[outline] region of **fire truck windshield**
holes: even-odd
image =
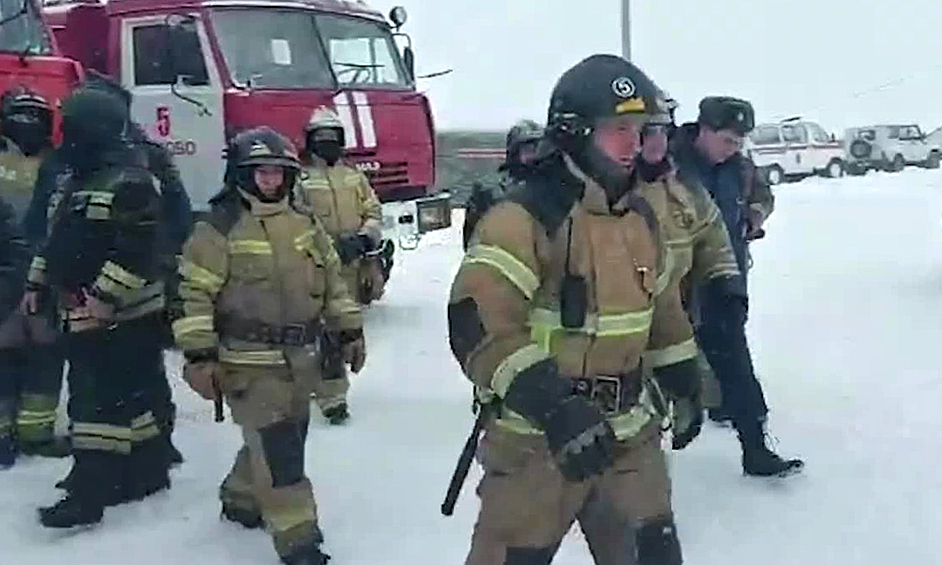
[[[21,0],[0,0],[0,52],[12,52],[29,55],[52,55],[51,43],[33,2]]]
[[[231,77],[237,84],[254,88],[286,89],[333,88],[351,86],[359,88],[410,88],[399,54],[389,29],[377,23],[353,17],[300,10],[277,10],[254,8],[232,8],[212,11],[212,25]]]

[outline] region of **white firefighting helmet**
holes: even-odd
[[[344,127],[337,113],[333,110],[326,106],[320,106],[313,111],[307,125],[304,127],[305,135],[309,143],[318,140],[337,140],[342,148],[345,144]]]

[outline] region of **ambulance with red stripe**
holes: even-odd
[[[429,100],[417,89],[411,38],[399,31],[407,16],[400,6],[389,13],[389,20],[361,0],[126,0],[44,1],[41,13],[33,0],[0,0],[1,19],[22,5],[34,34],[44,37],[44,53],[115,78],[133,94],[132,117],[173,154],[197,212],[207,210],[209,198],[219,190],[224,166],[222,156],[227,140],[241,130],[268,124],[302,145],[304,127],[314,109],[324,104],[335,109],[345,126],[348,159],[366,174],[383,204],[385,237],[405,248],[415,248],[422,234],[451,225],[450,195],[435,192],[435,132]],[[57,102],[77,79],[71,75],[55,78],[63,85],[40,93]],[[0,75],[16,63],[0,61]],[[36,73],[43,71],[36,59],[32,67]]]
[[[744,154],[754,161],[758,170],[771,186],[788,180],[793,180],[817,174],[829,177],[839,177],[844,174],[846,164],[843,143],[827,132],[817,123],[796,117],[776,123],[769,123],[757,125],[746,139],[743,149]]]

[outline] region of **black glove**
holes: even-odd
[[[654,368],[654,374],[661,388],[672,402],[674,406],[673,425],[674,430],[672,446],[675,450],[683,449],[693,441],[699,434],[702,428],[703,420],[703,408],[701,400],[701,375],[695,359],[690,359],[670,365]]]
[[[359,234],[349,235],[338,238],[335,245],[342,264],[346,266],[364,254],[364,250],[363,242]]]
[[[572,381],[559,375],[556,363],[550,359],[536,363],[518,374],[507,391],[504,401],[506,407],[531,421],[544,431],[550,451],[553,455],[564,478],[569,481],[578,482],[606,471],[613,463],[613,450],[616,440],[613,430],[599,409],[585,398],[574,394]]]
[[[745,325],[748,317],[748,299],[743,278],[737,276],[711,279],[700,288],[698,297],[701,316],[703,323],[713,325],[720,328],[723,333],[738,331]]]

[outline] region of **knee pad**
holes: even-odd
[[[636,550],[637,554],[636,561],[637,565],[681,565],[683,561],[681,549],[673,519],[669,517],[664,517],[647,521],[636,531]]]
[[[549,565],[555,555],[558,544],[553,546],[537,548],[519,547],[513,547],[507,548],[503,565]]]
[[[291,486],[301,481],[304,477],[304,445],[300,431],[296,421],[292,420],[286,420],[269,425],[259,430],[265,460],[271,475],[273,488]]]

